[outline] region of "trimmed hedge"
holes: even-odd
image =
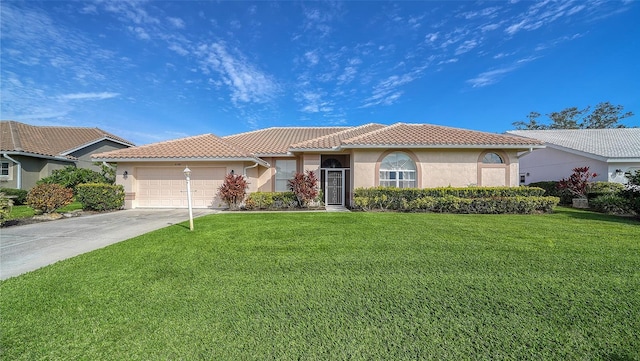
[[[28,191],[20,189],[8,188],[0,188],[0,193],[4,193],[6,197],[10,197],[12,200],[14,205],[22,205],[26,203],[26,199],[28,194]]]
[[[27,205],[34,209],[35,213],[50,213],[55,211],[60,208],[72,203],[73,199],[73,190],[64,187],[58,184],[38,184],[29,191],[26,200]]]
[[[413,212],[466,213],[497,214],[508,213],[523,214],[551,212],[559,201],[558,197],[543,197],[544,190],[540,188],[526,187],[484,187],[450,188],[406,189],[386,187],[376,187],[374,188],[359,188],[354,191],[354,207],[363,211],[378,210],[385,211],[385,210]]]
[[[534,182],[527,185],[530,187],[534,187],[541,188],[545,190],[545,196],[552,196],[560,198],[560,204],[567,205],[572,204],[572,199],[575,198],[569,191],[560,189],[558,186],[559,181],[542,181],[538,182]]]
[[[244,208],[250,210],[268,210],[289,209],[296,208],[298,204],[298,200],[293,192],[255,192],[250,194],[245,201],[245,205]]]
[[[609,194],[601,195],[597,197],[590,200],[589,205],[593,210],[604,213],[621,215],[633,213],[631,201],[621,196],[616,194],[611,193]]]
[[[122,208],[124,204],[125,193],[123,185],[116,185],[101,183],[88,183],[84,184],[78,184],[76,187],[76,200],[83,205],[83,209],[88,210],[102,211],[109,210],[114,210]]]

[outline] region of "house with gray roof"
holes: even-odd
[[[80,127],[45,126],[35,126],[15,121],[0,121],[0,188],[13,188],[29,190],[42,178],[49,176],[55,170],[70,166],[99,170],[93,163],[90,155],[97,153],[131,147],[133,143],[98,128]]]
[[[192,205],[197,208],[220,207],[221,203],[216,194],[226,175],[232,173],[244,175],[249,183],[248,193],[288,191],[287,183],[296,172],[313,171],[317,174],[326,205],[351,206],[353,190],[360,187],[384,186],[405,188],[484,186],[518,186],[518,152],[544,147],[540,141],[512,135],[497,134],[426,124],[397,123],[390,126],[372,123],[354,127],[275,127],[221,137],[211,134],[195,136],[95,154],[92,160],[118,163],[116,182],[125,187],[125,208],[186,208],[188,203],[185,195],[186,181],[183,170],[188,167],[191,171]]]
[[[522,184],[528,184],[533,182],[558,180],[571,176],[573,168],[588,166],[592,172],[597,173],[596,181],[605,181],[623,183],[627,183],[626,172],[640,171],[640,128],[618,128],[614,129],[572,129],[550,130],[520,130],[508,131],[507,134],[520,136],[530,139],[535,139],[544,142],[546,148],[520,154],[520,176]]]

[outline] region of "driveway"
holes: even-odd
[[[184,209],[133,209],[64,219],[20,226],[14,226],[0,229],[0,279],[4,280],[45,266],[50,264],[88,252],[174,224],[188,221],[188,211]],[[200,216],[218,212],[210,209],[193,209],[194,218]]]

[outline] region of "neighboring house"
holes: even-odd
[[[86,168],[98,170],[91,159],[91,154],[131,147],[133,143],[97,128],[49,126],[35,126],[13,121],[0,121],[0,188],[15,188],[28,190],[35,186],[38,180],[51,175],[53,170],[60,169],[70,165],[80,168]]]
[[[312,170],[318,174],[326,205],[350,205],[354,188],[362,187],[387,186],[399,187],[478,186],[518,186],[518,152],[543,147],[540,141],[515,136],[503,135],[433,125],[397,123],[393,125],[368,124],[356,127],[285,127],[271,128],[222,137],[208,134],[97,154],[92,157],[95,161],[118,162],[117,182],[125,187],[127,208],[150,207],[187,207],[183,169],[188,166],[191,170],[193,207],[219,207],[221,203],[216,194],[226,174],[233,173],[246,175],[249,183],[249,192],[287,191],[287,182],[297,172]]]
[[[571,176],[573,168],[589,166],[591,172],[597,173],[596,181],[606,181],[622,183],[626,183],[628,179],[624,176],[624,172],[640,170],[640,128],[621,128],[617,129],[585,129],[563,130],[517,130],[506,132],[510,134],[539,140],[545,143],[547,148],[523,155],[520,159],[520,171],[521,183],[526,184],[541,181],[554,181]]]

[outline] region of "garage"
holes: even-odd
[[[184,167],[138,167],[135,169],[137,188],[136,193],[137,207],[144,208],[188,208],[188,203],[186,193],[186,181],[183,171]],[[226,173],[226,167],[190,167],[192,171],[191,180],[192,204],[194,208],[220,207],[220,201],[216,194],[218,189],[223,183]]]

